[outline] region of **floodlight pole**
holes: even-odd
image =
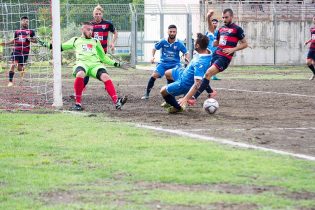
[[[62,96],[62,92],[61,71],[61,52],[60,45],[61,47],[60,18],[60,0],[51,0],[51,4],[52,24],[52,42],[53,50],[52,48],[53,58],[53,75],[54,80],[53,89],[53,106],[57,108],[61,108],[63,105]]]

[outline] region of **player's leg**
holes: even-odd
[[[28,58],[28,55],[21,55],[18,57],[20,57],[18,66],[18,70],[20,73],[20,77],[23,78],[24,78],[25,72],[25,66],[27,62]]]
[[[13,53],[12,52],[11,61],[9,73],[8,75],[9,79],[8,87],[14,86],[13,85],[13,80],[15,72],[14,71],[16,66],[18,65],[19,61],[17,56]]]
[[[116,90],[111,78],[110,77],[107,72],[105,66],[101,66],[103,65],[96,67],[92,70],[91,74],[88,74],[88,76],[90,76],[94,77],[98,79],[104,83],[105,89],[110,97],[111,97],[112,101],[115,105],[116,109],[121,109],[124,104],[126,103],[127,99],[127,97],[118,97],[117,94]]]
[[[172,70],[174,69],[170,69],[166,71],[165,72],[165,77],[167,80],[167,84],[170,84],[174,82],[174,79],[172,75]]]
[[[74,86],[75,98],[75,106],[71,108],[71,110],[78,111],[82,111],[83,109],[81,104],[82,94],[84,87],[84,78],[86,75],[86,70],[87,68],[83,65],[78,65],[74,68],[73,75],[74,76],[75,76]]]
[[[181,112],[184,110],[183,107],[180,106],[175,97],[176,96],[187,93],[189,89],[190,88],[187,88],[183,87],[179,80],[175,82],[166,86],[162,87],[160,92],[165,101],[165,102],[169,105],[164,107],[167,108],[169,113],[176,113]]]
[[[162,78],[160,77],[164,76],[166,70],[167,70],[163,64],[159,63],[158,63],[156,67],[156,69],[152,74],[148,82],[145,94],[144,95],[141,99],[147,100],[148,98],[149,100],[149,95],[154,85],[155,81],[158,78]]]
[[[313,73],[311,77],[310,76],[310,80],[313,80],[315,77],[315,70],[314,66],[315,56],[315,51],[313,51],[309,50],[306,61],[306,63],[309,68],[312,72]]]

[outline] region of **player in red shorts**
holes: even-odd
[[[309,43],[311,43],[310,46],[309,51],[307,55],[306,63],[307,65],[311,70],[313,74],[310,78],[310,80],[314,80],[315,76],[315,67],[314,69],[315,61],[315,15],[313,18],[313,24],[314,24],[310,29],[311,35],[311,39],[305,42],[305,46],[306,45]]]
[[[218,47],[214,54],[211,62],[212,64],[210,68],[206,72],[201,84],[199,88],[189,92],[186,96],[180,99],[180,106],[185,107],[188,101],[194,95],[193,100],[196,100],[199,96],[209,85],[210,78],[220,72],[223,72],[229,65],[235,52],[244,49],[248,46],[244,33],[243,29],[232,22],[233,20],[233,11],[230,9],[225,9],[223,12],[222,17],[224,24],[218,31],[217,39],[213,45]]]
[[[15,31],[14,34],[14,39],[8,42],[6,42],[0,43],[0,45],[12,44],[14,45],[12,54],[11,59],[12,63],[10,67],[9,74],[9,80],[8,87],[13,86],[14,69],[15,69],[16,65],[18,70],[22,73],[22,77],[24,73],[24,67],[27,62],[30,50],[30,42],[37,43],[37,39],[35,38],[35,34],[34,30],[29,29],[29,20],[27,16],[23,16],[20,20],[20,24],[21,28]]]

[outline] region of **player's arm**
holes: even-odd
[[[155,43],[154,48],[152,50],[152,54],[151,63],[153,64],[155,59],[155,55],[156,51],[161,49],[162,47],[162,43],[163,39],[159,41],[160,42]]]
[[[195,95],[195,94],[198,90],[201,84],[202,80],[202,78],[197,78],[195,77],[193,86],[191,87],[189,91],[183,98],[179,99],[179,102],[180,106],[185,107],[187,103],[187,101]]]
[[[33,43],[37,43],[38,42],[38,38],[36,38],[35,33],[33,30],[31,30],[30,35],[30,41]]]
[[[96,40],[97,42],[96,46],[96,50],[101,62],[112,66],[119,67],[120,67],[120,64],[109,58],[105,53],[101,44],[99,40]]]
[[[14,38],[13,40],[6,42],[1,42],[0,44],[1,46],[14,44]]]
[[[238,28],[237,33],[237,38],[239,39],[239,43],[236,47],[232,48],[227,48],[223,49],[223,52],[230,55],[231,54],[237,51],[247,48],[248,46],[247,40],[246,40],[244,32],[242,28]]]
[[[156,49],[154,49],[156,48],[152,49],[152,55],[151,62],[153,65],[155,58]]]
[[[113,33],[113,36],[112,41],[110,45],[111,50],[113,51],[115,47],[116,40],[118,39],[118,33],[116,29]]]
[[[214,33],[215,29],[213,23],[212,23],[214,11],[213,10],[209,10],[207,14],[208,29],[209,32]]]
[[[309,44],[312,40],[313,39],[310,39],[303,44],[305,45]]]
[[[69,40],[61,44],[61,51],[70,50],[70,49],[74,49],[76,47],[74,46],[76,39],[77,41],[77,37],[74,37]],[[43,40],[37,39],[37,41],[41,46],[46,47],[50,49],[52,49],[52,43],[41,41]]]

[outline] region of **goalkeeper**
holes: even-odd
[[[127,97],[118,97],[113,83],[111,79],[106,70],[105,64],[111,65],[116,67],[120,67],[120,63],[118,63],[112,60],[105,54],[100,41],[92,38],[93,29],[93,25],[89,22],[83,22],[81,29],[82,33],[81,37],[74,37],[69,40],[61,45],[61,51],[74,49],[76,53],[76,64],[73,69],[73,75],[75,78],[74,84],[75,100],[75,105],[70,109],[76,111],[82,111],[83,109],[81,104],[82,94],[84,87],[84,80],[85,76],[89,76],[98,79],[104,83],[106,91],[110,96],[112,100],[115,105],[116,109],[120,109],[127,102]],[[47,47],[52,48],[52,45],[40,41],[40,44]]]

